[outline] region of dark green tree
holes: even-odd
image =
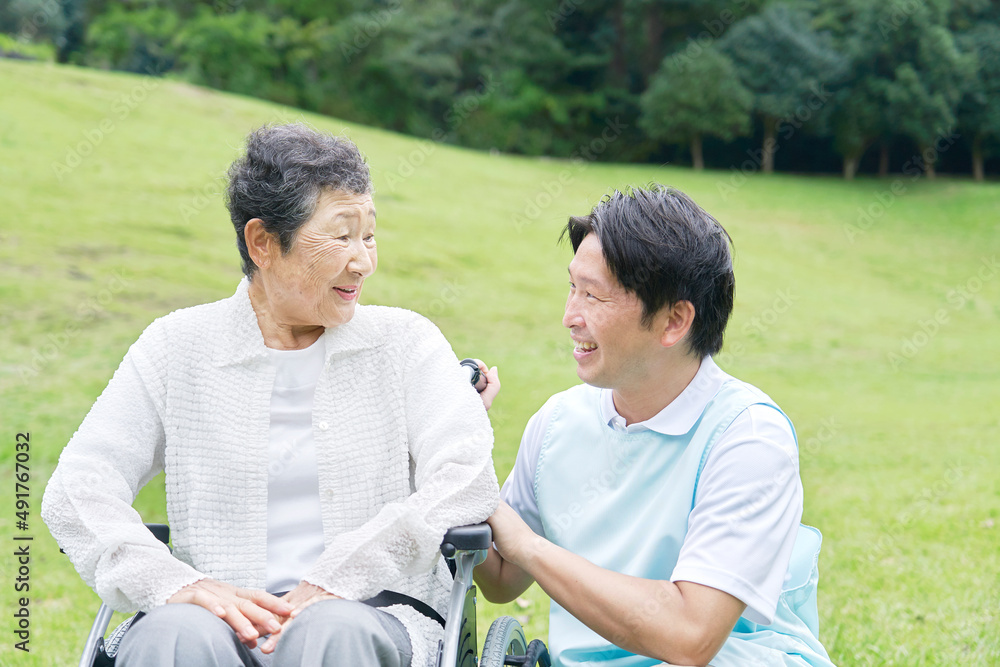
[[[978,181],[984,180],[984,159],[990,141],[1000,140],[1000,25],[992,23],[983,23],[958,36],[958,42],[962,51],[975,58],[975,74],[959,106],[958,113],[959,127],[963,136],[970,138],[974,178]]]
[[[110,6],[106,13],[94,18],[88,27],[86,39],[86,63],[92,66],[150,74],[161,74],[171,70],[176,58],[174,39],[181,25],[180,19],[175,11],[167,8],[151,7],[131,12],[119,6]]]
[[[738,22],[719,41],[720,48],[731,57],[744,85],[754,96],[754,110],[762,122],[764,137],[760,163],[765,174],[773,171],[775,152],[777,148],[776,133],[783,119],[793,117],[802,106],[816,101],[821,107],[831,97],[824,87],[841,78],[848,67],[846,59],[834,49],[831,34],[813,30],[811,15],[803,8],[780,4],[771,4],[760,13]]]
[[[889,121],[899,133],[910,138],[916,143],[925,174],[929,178],[934,178],[940,140],[946,139],[945,147],[952,143],[957,121],[957,107],[964,91],[968,89],[974,72],[974,61],[970,56],[961,54],[950,31],[945,24],[947,3],[942,1],[935,4],[929,1],[915,8],[912,18],[899,30],[913,33],[912,41],[904,41],[896,46],[897,57],[909,53],[909,58],[897,65],[886,91]]]
[[[66,27],[66,19],[59,0],[19,0],[0,2],[0,31],[31,42],[56,42],[61,36]]]
[[[61,9],[64,27],[61,33],[56,40],[57,53],[56,60],[61,63],[68,63],[74,55],[82,51],[85,41],[86,24],[85,19],[84,0],[60,0]]]
[[[878,142],[880,150],[879,175],[886,175],[889,165],[889,141],[894,134],[905,137],[916,143],[918,155],[911,159],[932,178],[939,148],[947,146],[956,122],[955,114],[960,97],[967,88],[972,71],[971,60],[960,53],[947,26],[950,3],[946,0],[930,0],[908,3],[871,3],[866,0],[822,0],[817,23],[831,28],[836,35],[838,47],[850,58],[850,75],[838,97],[832,116],[835,149],[843,156],[845,177],[852,177],[862,155],[872,143]]]
[[[727,56],[716,49],[707,49],[696,58],[680,61],[675,55],[666,57],[641,99],[642,115],[638,123],[651,138],[669,143],[687,143],[690,147],[694,169],[701,170],[704,166],[702,138],[709,135],[727,141],[748,133],[753,105],[753,96],[742,84],[734,66]]]
[[[881,58],[883,40],[878,31],[875,8],[865,0],[824,0],[817,10],[815,25],[832,33],[837,48],[847,59],[847,74],[835,93],[834,101],[828,108],[827,125],[832,136],[834,149],[841,156],[843,177],[849,180],[855,176],[862,157],[873,143],[891,134],[886,112],[888,79],[877,72],[876,60]],[[888,144],[883,140],[881,144],[884,169],[888,170]]]

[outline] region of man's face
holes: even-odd
[[[642,303],[636,294],[625,290],[611,273],[607,265],[597,236],[591,233],[584,238],[569,266],[570,286],[562,325],[569,328],[575,347],[573,354],[578,364],[577,373],[581,380],[591,385],[620,391],[641,388],[645,382],[654,380],[648,361],[653,354],[662,349],[659,332],[642,326]]]

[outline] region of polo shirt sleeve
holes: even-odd
[[[550,420],[554,404],[551,398],[529,421],[524,431],[513,469],[501,489],[501,498],[510,505],[536,534],[545,536],[540,517],[535,494],[535,479],[537,466],[541,449]]]
[[[748,605],[743,616],[752,622],[766,625],[773,621],[802,513],[803,496],[795,438],[788,420],[774,408],[755,404],[742,413],[719,439],[709,454],[699,482],[686,536],[670,581],[690,581],[729,593]]]

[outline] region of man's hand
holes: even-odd
[[[494,545],[503,559],[521,567],[526,556],[543,548],[549,543],[537,535],[505,501],[501,500],[497,510],[486,521],[492,528]]]
[[[261,651],[266,654],[272,653],[275,649],[285,625],[299,614],[307,607],[316,602],[328,599],[340,599],[339,596],[334,595],[315,585],[303,581],[281,599],[291,607],[289,614],[284,618],[280,619],[280,627],[270,631],[270,636],[261,646]]]
[[[537,537],[509,505],[502,501],[495,512],[487,521],[493,530],[494,544],[500,551],[491,546],[488,551],[486,560],[474,569],[475,578],[481,592],[489,601],[497,603],[506,603],[512,601],[526,590],[533,582],[533,578],[511,560],[506,559],[506,554],[523,553],[535,546],[546,543],[536,541]]]
[[[690,582],[638,578],[602,568],[534,533],[513,509],[502,501],[497,510],[487,521],[492,526],[494,543],[500,556],[490,551],[486,562],[476,570],[480,591],[493,602],[507,602],[534,581],[553,599],[579,620],[609,641],[630,651],[676,665],[706,664],[722,646],[746,605],[735,597],[716,589]]]
[[[205,608],[224,620],[234,631],[242,643],[253,649],[257,644],[257,639],[262,635],[280,631],[281,625],[277,617],[284,617],[292,612],[293,607],[281,599],[264,591],[238,588],[227,583],[212,579],[202,579],[181,589],[169,598],[167,603],[191,603]]]

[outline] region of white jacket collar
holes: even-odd
[[[240,364],[253,359],[267,359],[268,353],[249,296],[249,280],[244,276],[233,296],[225,300],[225,314],[220,344],[216,347],[212,362],[217,366]],[[376,347],[384,343],[388,333],[370,317],[365,306],[358,305],[354,317],[347,323],[325,330],[323,336],[326,363],[335,354]]]

